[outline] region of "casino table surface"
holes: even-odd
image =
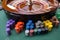
[[[6,30],[6,23],[8,19],[6,14],[5,14],[4,10],[1,10],[0,13],[0,40],[60,40],[60,24],[58,28],[53,28],[53,30],[47,34],[41,35],[37,35],[30,37],[26,37],[24,33],[24,31],[19,34],[16,33],[15,30],[12,30],[12,35],[11,36],[7,36],[6,33],[5,28]],[[60,13],[60,9],[58,9],[56,13],[57,18],[60,19],[60,15],[59,17]]]

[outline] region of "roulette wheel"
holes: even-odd
[[[21,19],[25,21],[26,20],[30,19],[35,21],[40,20],[45,20],[49,19],[50,20],[54,23],[56,23],[56,26],[59,22],[57,18],[56,19],[55,13],[58,7],[58,1],[56,0],[2,0],[2,5],[3,9],[11,13],[6,13],[15,17],[19,17]]]

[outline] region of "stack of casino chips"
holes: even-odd
[[[43,22],[39,20],[36,22],[34,24],[32,20],[28,20],[27,24],[26,22],[26,26],[25,29],[26,27],[25,34],[26,36],[30,36],[37,35],[38,33],[38,35],[47,33],[47,32],[51,31],[53,26],[51,21],[49,20],[43,21]],[[18,24],[15,24],[15,20],[11,19],[7,21],[6,27],[6,31],[7,35],[11,35],[11,29],[15,28],[16,32],[19,33],[21,32],[19,31],[22,31],[24,27],[24,22],[19,21],[19,22],[16,23]]]
[[[37,34],[42,34],[42,33],[45,33],[48,32],[48,28],[44,27],[44,25],[43,22],[40,21],[38,21],[35,23],[35,26],[34,26],[34,24],[32,20],[30,20],[26,23],[26,30],[25,30],[25,34],[26,36],[32,36]],[[36,26],[36,27],[35,26]]]
[[[32,20],[28,20],[28,23],[27,21],[26,26],[25,35],[27,36],[31,35],[29,36],[33,36],[34,30],[34,22],[33,24]]]
[[[42,21],[38,20],[35,24],[37,31],[38,34],[40,34],[48,32],[48,29],[44,27],[44,25]]]
[[[6,31],[7,35],[11,35],[11,29],[13,29],[15,24],[15,20],[11,19],[7,21],[6,27]]]
[[[19,32],[23,31],[24,27],[24,22],[20,21],[16,23],[18,24],[15,25],[15,29],[17,33],[21,33]]]
[[[43,21],[45,27],[48,28],[48,31],[51,31],[53,27],[53,23],[49,20],[45,20],[47,21]]]

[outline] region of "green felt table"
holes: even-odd
[[[53,30],[47,34],[43,35],[38,35],[31,37],[26,37],[24,33],[24,31],[19,34],[16,33],[15,30],[12,30],[12,35],[8,37],[6,34],[6,30],[5,32],[6,27],[7,26],[5,26],[8,19],[7,16],[3,10],[1,10],[0,13],[0,40],[60,40],[60,27],[58,28],[53,28]],[[56,13],[57,18],[59,19],[60,18],[59,14],[60,16],[60,9],[58,9]],[[59,24],[59,26],[60,26],[60,25]]]

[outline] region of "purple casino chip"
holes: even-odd
[[[11,19],[7,21],[7,24],[11,23],[11,22],[15,20]]]
[[[10,28],[10,24],[6,24],[6,28]]]
[[[6,28],[6,31],[7,35],[11,35],[11,31],[10,28]]]

